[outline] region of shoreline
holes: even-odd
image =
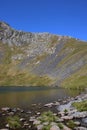
[[[35,129],[39,130],[35,125],[34,123],[36,119],[37,122],[37,118],[44,112],[51,111],[62,120],[61,121],[65,127],[65,124],[67,128],[66,122],[70,120],[72,120],[79,123],[76,124],[78,124],[77,127],[84,127],[84,129],[85,130],[87,130],[87,126],[83,124],[82,123],[83,119],[86,119],[87,122],[87,111],[85,112],[83,111],[82,115],[80,111],[80,114],[77,109],[77,111],[76,110],[76,109],[70,106],[66,107],[71,102],[80,102],[78,101],[82,100],[80,101],[87,100],[87,94],[83,94],[79,95],[73,98],[70,98],[70,97],[64,100],[60,100],[45,104],[40,104],[42,103],[36,104],[32,104],[30,108],[31,109],[26,110],[26,111],[22,109],[18,108],[14,108],[4,107],[0,109],[0,118],[1,122],[0,126],[0,130],[4,129],[8,130],[10,129],[6,121],[6,118],[9,116],[14,117],[16,115],[20,117],[21,126],[22,127],[17,129],[20,130],[28,130],[26,129],[33,130],[37,130]],[[62,110],[62,108],[65,109],[67,108],[67,112],[68,112],[65,116],[64,111],[65,110]],[[77,112],[77,117],[76,117],[75,113],[76,111]],[[83,130],[83,129],[77,128],[79,129],[75,129],[78,130]],[[73,117],[71,113],[73,112]],[[68,110],[71,109],[72,111]],[[34,119],[31,118],[33,117]],[[72,130],[74,129],[69,129]],[[59,109],[60,107],[61,109]],[[68,130],[68,128],[66,129]]]

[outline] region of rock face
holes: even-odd
[[[68,82],[74,86],[73,83],[77,82],[78,80],[77,86],[82,87],[82,86],[85,87],[87,75],[87,42],[85,42],[66,36],[61,36],[55,35],[48,33],[32,33],[28,32],[18,31],[10,27],[7,23],[3,22],[0,22],[0,73],[2,69],[3,70],[0,76],[2,80],[0,81],[0,85],[24,85],[31,86],[29,85],[36,86],[58,86],[62,85],[67,86]],[[84,83],[81,84],[81,86],[79,84],[79,79],[81,83],[81,77],[85,78],[84,79]],[[68,81],[72,80],[71,81],[71,82]]]

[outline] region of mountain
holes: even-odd
[[[28,32],[18,31],[12,28],[8,24],[4,22],[0,22],[0,86],[60,86],[74,88],[82,88],[87,87],[87,42],[67,36],[63,36],[55,35],[48,33],[34,33]]]

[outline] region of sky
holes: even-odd
[[[12,27],[17,30],[22,30],[28,32],[48,32],[54,34],[70,36],[83,40],[86,40],[87,42],[87,0],[0,0],[0,21],[3,21],[7,23]]]

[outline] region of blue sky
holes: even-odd
[[[29,32],[49,32],[55,34],[63,35],[67,35],[78,38],[83,40],[87,40],[87,0],[0,0],[0,20],[7,22],[9,24],[14,28],[18,30],[21,30]]]

